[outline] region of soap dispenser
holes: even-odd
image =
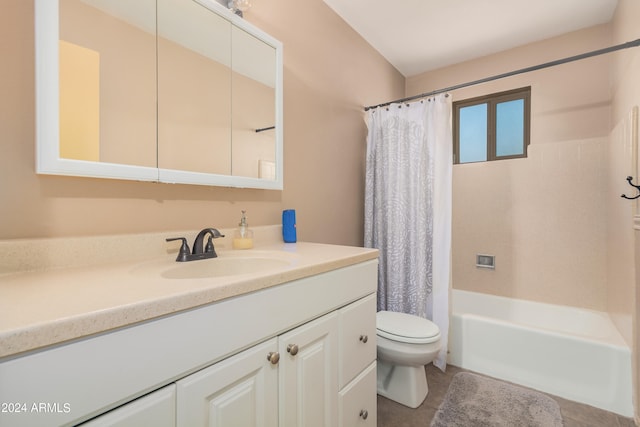
[[[242,214],[238,229],[236,229],[233,239],[232,244],[233,249],[249,249],[253,248],[253,231],[249,229],[245,215],[246,211],[242,210],[241,212]]]

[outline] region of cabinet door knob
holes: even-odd
[[[266,359],[274,365],[278,364],[280,356],[278,352],[269,352]]]
[[[360,411],[360,414],[359,414],[362,419],[366,420],[368,417],[368,411],[363,409],[363,410]]]
[[[299,349],[297,345],[295,344],[289,344],[287,347],[287,352],[288,352],[293,356],[294,356],[298,353]]]
[[[368,341],[368,336],[366,335],[360,335],[359,340],[364,343],[367,343]]]

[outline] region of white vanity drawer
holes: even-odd
[[[340,391],[339,398],[339,427],[365,426],[375,427],[377,424],[377,404],[376,381],[376,363],[373,362],[362,372],[346,387]]]
[[[341,361],[339,372],[339,388],[341,389],[360,373],[367,366],[376,359],[376,327],[375,323],[376,313],[376,295],[375,293],[346,306],[339,310],[340,318],[340,353],[339,357]]]

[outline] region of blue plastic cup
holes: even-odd
[[[294,209],[283,210],[282,217],[282,223],[283,239],[285,243],[294,243],[297,241],[296,226],[296,217]]]

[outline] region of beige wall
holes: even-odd
[[[298,237],[302,240],[355,245],[362,245],[363,211],[363,176],[366,129],[362,106],[400,97],[404,94],[404,78],[339,18],[320,0],[311,0],[302,8],[294,8],[284,0],[256,3],[245,18],[282,41],[284,46],[285,191],[235,189],[35,175],[34,168],[34,92],[33,1],[5,0],[0,18],[0,53],[3,65],[0,69],[0,125],[3,134],[0,143],[0,239],[32,237],[94,235],[192,229],[208,226],[235,227],[242,209],[247,209],[250,225],[278,224],[283,208],[295,208],[298,212]]]
[[[606,147],[609,130],[610,99],[608,78],[609,58],[598,57],[454,91],[453,101],[531,85],[532,96],[531,144],[528,158],[483,163],[455,165],[453,175],[453,284],[455,288],[519,298],[606,310],[606,213],[602,200],[605,188]],[[515,70],[609,46],[610,36],[609,26],[598,26],[409,78],[406,85],[408,95],[424,92]],[[476,269],[475,254],[492,254],[496,256],[496,270]]]

